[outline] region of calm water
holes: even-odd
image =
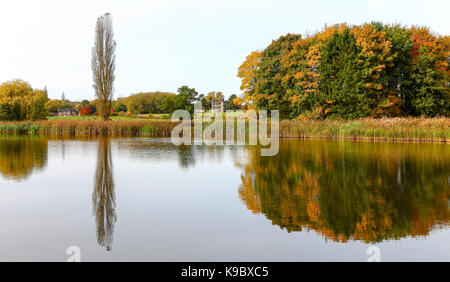
[[[415,260],[450,260],[450,146],[443,144],[423,144],[282,140],[277,157],[261,157],[256,147],[175,147],[167,139],[58,140],[24,137],[0,137],[0,260],[66,261],[68,257],[65,250],[70,246],[80,246],[82,261],[109,260],[136,261],[364,261],[368,259],[366,248],[373,245],[380,247],[382,261]]]

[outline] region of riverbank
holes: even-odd
[[[280,137],[290,138],[314,138],[337,139],[368,140],[393,141],[430,142],[450,142],[450,118],[445,118],[384,118],[378,119],[368,118],[350,121],[337,121],[329,120],[315,121],[311,120],[301,121],[285,120],[280,122]]]
[[[324,120],[320,121],[306,120],[284,120],[280,122],[280,138],[314,138],[337,139],[368,140],[403,141],[426,142],[450,142],[450,118],[394,118],[372,119],[367,118],[353,121],[340,121]],[[106,122],[97,120],[52,120],[40,121],[0,122],[0,134],[7,135],[40,135],[87,136],[160,137],[170,137],[171,131],[178,124],[169,120],[150,119],[146,120],[127,121],[119,120]]]

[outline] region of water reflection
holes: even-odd
[[[204,145],[198,146],[188,146],[184,145],[176,146],[172,144],[171,139],[141,138],[135,139],[115,139],[115,145],[117,145],[119,154],[127,153],[132,158],[136,160],[152,161],[163,162],[175,160],[178,162],[178,166],[184,169],[194,168],[197,163],[205,160],[208,162],[222,162],[226,151],[230,152],[233,159],[237,159],[241,157],[243,150],[243,146],[233,146],[229,147],[223,146],[208,146]]]
[[[360,240],[366,242],[374,242],[411,236],[427,236],[431,230],[449,225],[449,206],[450,192],[448,179],[450,179],[450,154],[448,145],[384,143],[309,141],[285,140],[281,142],[279,154],[274,157],[261,157],[258,150],[249,147],[248,162],[242,166],[243,170],[239,195],[252,213],[262,213],[274,224],[288,231],[314,230],[326,238],[334,241],[345,242],[349,240]]]
[[[355,240],[366,242],[376,242],[410,236],[415,237],[426,236],[433,230],[450,226],[450,146],[442,144],[387,143],[281,140],[278,155],[271,157],[261,157],[259,149],[254,147],[194,146],[175,146],[168,140],[136,138],[132,139],[111,139],[89,140],[80,147],[94,159],[96,151],[91,151],[92,146],[97,145],[97,158],[92,195],[92,211],[95,218],[98,244],[108,250],[112,249],[114,228],[117,220],[112,158],[112,149],[116,157],[152,166],[167,162],[171,164],[164,173],[176,177],[187,177],[184,170],[181,174],[177,169],[189,170],[204,169],[201,164],[216,164],[226,160],[230,165],[234,162],[241,171],[239,196],[250,211],[265,215],[272,223],[289,232],[313,229],[327,239],[340,242]],[[17,182],[46,167],[48,148],[60,150],[67,153],[67,170],[73,169],[72,157],[82,153],[75,151],[77,142],[62,143],[50,142],[45,138],[29,137],[11,137],[1,136],[0,141],[0,174]],[[226,174],[235,197],[236,178],[227,176],[229,172],[211,170],[207,177],[218,179]],[[47,177],[53,179],[58,172],[51,169],[59,164],[50,162]],[[83,175],[91,179],[93,171],[80,169]],[[144,174],[136,172],[136,180]],[[151,195],[159,190],[148,190]],[[26,185],[26,181],[14,184]],[[184,184],[184,178],[179,182]]]
[[[44,138],[34,137],[1,136],[0,137],[0,172],[5,178],[19,181],[27,179],[32,173],[43,169],[47,164],[48,140]]]
[[[95,216],[97,231],[97,240],[99,245],[106,248],[107,251],[110,251],[112,246],[113,240],[114,226],[117,219],[115,210],[116,206],[112,163],[111,154],[111,143],[110,139],[103,139],[98,141],[97,161],[97,165],[94,177],[94,188],[92,196],[93,212]]]

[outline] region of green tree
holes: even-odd
[[[449,68],[450,48],[449,37],[442,37],[438,38],[430,33],[427,28],[414,28],[410,30],[413,43],[412,55],[411,80],[411,91],[407,97],[405,103],[410,109],[412,115],[418,116],[423,115],[427,116],[446,115],[450,114]]]
[[[198,93],[194,88],[190,88],[187,86],[181,86],[177,91],[178,94],[174,96],[170,96],[164,99],[161,103],[161,107],[162,111],[172,114],[176,110],[186,110],[192,114],[193,114],[194,110],[194,103],[198,101],[202,101],[203,96],[198,94]]]
[[[162,101],[166,98],[170,96],[175,96],[171,93],[161,92],[147,92],[145,93],[140,93],[132,95],[126,98],[122,99],[124,104],[129,112],[133,114],[155,114],[162,113],[161,106]]]
[[[287,34],[274,41],[263,51],[259,60],[259,64],[255,76],[256,82],[254,90],[254,94],[258,97],[255,101],[258,108],[272,110],[280,110],[280,117],[284,118],[289,117],[290,107],[290,103],[287,96],[285,95],[287,90],[284,86],[282,82],[283,77],[287,74],[287,69],[281,62],[283,57],[287,55],[292,49],[294,43],[301,39],[301,35],[295,34]]]
[[[239,108],[240,107],[235,104],[234,104],[233,100],[239,97],[235,94],[231,94],[227,100],[227,110],[238,110]]]
[[[358,63],[358,56],[359,50],[356,44],[356,40],[350,30],[348,29],[341,33],[336,32],[328,41],[322,50],[322,60],[319,69],[321,76],[320,89],[323,96],[322,107],[326,116],[334,118],[342,118],[349,119],[363,117],[369,114],[369,110],[366,103],[366,96],[362,90],[363,83],[361,69]]]
[[[116,101],[116,102],[114,106],[114,111],[117,112],[127,112],[127,108],[125,104],[120,101]]]

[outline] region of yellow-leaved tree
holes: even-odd
[[[47,93],[46,90],[34,90],[29,83],[19,79],[6,82],[0,85],[0,120],[34,120],[47,119],[48,111],[45,106],[48,101]]]

